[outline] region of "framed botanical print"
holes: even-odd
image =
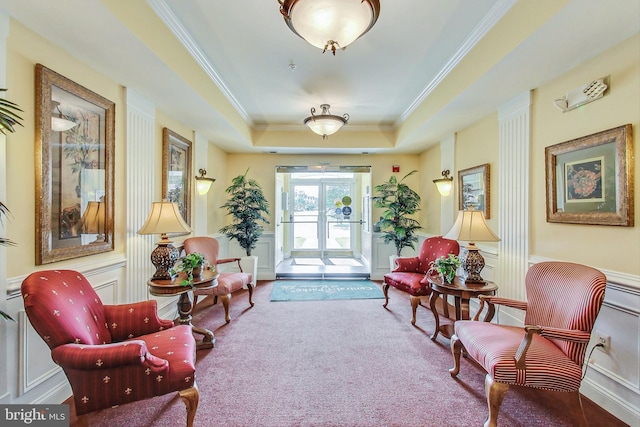
[[[38,163],[36,170],[36,265],[40,265],[114,250],[113,223],[114,201],[113,195],[115,104],[102,96],[37,63],[36,68],[36,158]]]
[[[632,124],[627,124],[618,127],[551,146],[545,148],[546,172],[547,222],[628,226],[634,226],[633,161]]]
[[[490,219],[490,164],[485,164],[462,170],[458,172],[458,188],[459,210],[467,210],[471,209],[483,211],[485,218]]]
[[[191,225],[191,182],[193,178],[192,173],[192,159],[191,154],[192,142],[167,128],[163,128],[163,182],[162,191],[163,197],[169,201],[177,203],[180,212],[184,220],[187,224]]]

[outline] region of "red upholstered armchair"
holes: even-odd
[[[86,413],[177,391],[187,407],[187,426],[192,426],[198,405],[199,395],[195,380],[195,341],[189,325],[174,326],[172,322],[158,319],[155,300],[119,305],[104,305],[90,284],[82,274],[69,270],[52,270],[33,273],[22,282],[21,290],[26,313],[32,325],[51,349],[51,356],[54,362],[62,367],[72,388],[79,423],[87,425]]]
[[[219,249],[219,243],[215,238],[207,237],[192,237],[184,241],[184,249],[186,254],[197,252],[204,254],[210,265],[215,266],[227,263],[237,263],[240,272],[220,272],[217,280],[218,286],[210,289],[202,290],[194,290],[195,304],[199,295],[213,295],[213,304],[217,303],[218,297],[222,302],[225,313],[225,321],[230,323],[229,306],[232,293],[244,288],[248,289],[249,301],[250,307],[255,306],[252,300],[253,288],[253,274],[243,272],[240,262],[240,258],[232,258],[218,259]]]
[[[457,241],[448,239],[439,236],[425,239],[417,257],[396,258],[396,268],[391,272],[384,276],[383,290],[385,297],[385,302],[382,306],[386,308],[389,300],[388,295],[389,286],[392,286],[400,290],[410,294],[412,311],[412,315],[411,324],[415,326],[417,306],[421,304],[421,297],[430,295],[431,289],[426,277],[431,265],[437,258],[451,254],[459,255],[459,245]]]
[[[486,370],[485,389],[489,410],[489,414],[485,426],[496,427],[500,405],[510,385],[526,386],[541,389],[572,393],[576,400],[570,409],[574,412],[574,418],[579,425],[587,425],[582,410],[579,391],[582,377],[582,367],[591,332],[604,298],[606,279],[602,273],[590,267],[566,262],[541,262],[531,267],[526,276],[526,302],[491,296],[481,296],[481,313],[484,302],[504,305],[525,311],[524,328],[476,321],[455,321],[455,334],[451,339],[451,348],[454,359],[454,367],[449,370],[453,378],[458,375],[460,367],[460,355],[463,349]]]

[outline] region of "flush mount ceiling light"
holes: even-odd
[[[323,110],[320,115],[315,115],[316,110],[314,106],[310,109],[312,115],[303,120],[304,124],[317,134],[323,136],[324,139],[338,131],[343,125],[348,123],[349,115],[345,114],[342,116],[332,115],[329,110],[330,106],[329,104],[323,104],[319,107]]]
[[[380,12],[380,0],[277,0],[280,4],[280,11],[290,29],[296,34],[314,46],[323,49],[323,53],[329,49],[335,54],[337,48],[343,49],[371,29],[376,22]]]
[[[554,105],[563,112],[567,112],[582,106],[603,97],[608,87],[609,76],[607,76],[593,81],[583,85],[576,89],[566,94],[564,97],[554,100]]]

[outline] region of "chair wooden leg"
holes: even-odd
[[[454,361],[454,366],[451,368],[449,370],[450,375],[455,378],[459,372],[460,368],[460,358],[462,350],[463,345],[455,333],[450,339],[450,346],[452,353]]]
[[[386,308],[388,304],[389,300],[388,295],[389,285],[386,283],[384,283],[382,288],[385,299],[385,303],[383,305],[384,308]]]
[[[416,314],[418,305],[420,305],[421,301],[420,297],[415,296],[411,295],[410,299],[412,311],[412,315],[411,324],[415,326],[416,320]]]
[[[77,420],[75,425],[78,427],[89,427],[88,416],[88,414],[83,414],[85,415],[81,415],[77,416]]]
[[[221,295],[219,296],[224,308],[225,314],[225,320],[228,324],[229,323],[231,319],[229,313],[229,306],[230,302],[231,294],[227,294],[225,295]]]
[[[254,302],[252,300],[253,290],[253,286],[250,282],[247,286],[249,295],[249,303],[252,308],[254,306]]]
[[[194,385],[191,388],[179,391],[179,394],[184,403],[186,407],[187,417],[187,427],[193,427],[196,413],[199,401],[199,392],[197,386],[194,381]]]
[[[488,373],[485,377],[485,391],[489,412],[488,417],[483,427],[497,427],[497,421],[500,407],[505,395],[510,387],[506,384],[494,381]]]

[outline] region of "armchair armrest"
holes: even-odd
[[[127,304],[115,305],[105,305],[104,310],[107,326],[114,342],[122,341],[173,327],[173,322],[169,320],[159,319],[157,312],[157,303],[154,299],[145,301]]]
[[[527,307],[527,302],[515,300],[507,298],[499,297],[492,295],[479,295],[478,298],[480,301],[480,306],[473,319],[474,321],[478,321],[480,313],[484,310],[485,302],[488,304],[488,311],[483,321],[487,322],[491,321],[495,312],[495,305],[497,304],[506,306],[526,311]]]
[[[242,260],[239,258],[225,258],[223,259],[218,259],[216,263],[217,265],[220,264],[235,262],[237,262],[238,267],[240,270],[240,272],[243,272],[240,261]]]
[[[98,370],[108,368],[122,367],[128,365],[143,365],[147,360],[147,364],[160,367],[169,364],[166,360],[155,357],[148,353],[147,347],[145,342],[141,340],[133,340],[124,342],[100,345],[67,344],[54,348],[51,353],[53,359],[55,363],[65,368],[81,370]]]
[[[420,261],[418,257],[404,257],[402,258],[396,258],[395,261],[396,268],[392,272],[415,272],[418,265],[419,265]]]
[[[517,369],[526,369],[526,353],[531,343],[533,334],[538,334],[546,338],[557,339],[580,343],[588,343],[590,339],[590,333],[578,330],[570,330],[558,328],[525,325],[525,335],[514,357]]]

